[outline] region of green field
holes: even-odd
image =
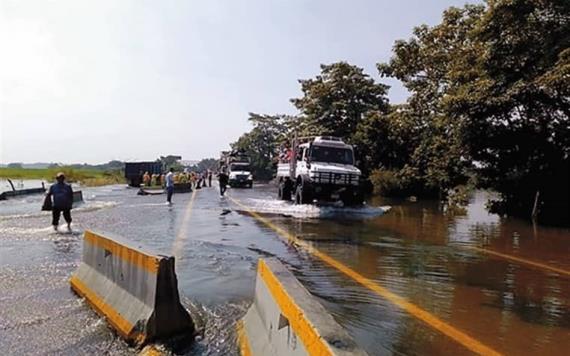
[[[19,179],[41,179],[49,181],[53,181],[58,172],[64,172],[68,182],[80,183],[86,186],[98,186],[111,184],[124,183],[125,181],[121,171],[109,171],[85,169],[75,169],[67,167],[59,167],[57,168],[36,169],[16,168],[0,168],[0,178]]]

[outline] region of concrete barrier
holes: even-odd
[[[78,190],[80,191],[73,191],[73,203],[78,203],[83,202],[83,196],[82,191]]]
[[[151,254],[118,237],[109,237],[87,230],[84,235],[83,255],[81,264],[70,280],[71,288],[88,302],[100,315],[104,316],[114,329],[131,344],[142,345],[155,340],[181,335],[191,336],[194,331],[194,325],[188,311],[181,305],[177,285],[177,280],[174,268],[174,257]]]
[[[45,193],[46,189],[42,187],[43,188],[35,188],[23,189],[19,190],[7,191],[0,193],[0,200],[5,200],[11,197],[12,197],[35,194]]]
[[[242,355],[269,355],[273,356],[290,355],[366,355],[348,334],[332,317],[323,307],[277,259],[259,259],[256,282],[254,301],[245,316],[238,324],[238,343]]]

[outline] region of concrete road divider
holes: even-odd
[[[73,194],[73,203],[79,203],[83,202],[83,195],[81,190],[77,191],[74,191]]]
[[[256,282],[254,301],[244,318],[238,323],[238,339],[240,351],[243,356],[256,355],[269,355],[273,356],[290,355],[340,355],[338,356],[366,355],[348,334],[332,317],[324,308],[277,259],[259,259]]]
[[[115,236],[111,237],[90,231],[84,233],[83,256],[81,264],[70,280],[71,288],[88,302],[99,314],[104,316],[115,330],[131,344],[142,345],[155,340],[184,335],[192,336],[194,329],[194,324],[187,310],[181,305],[177,285],[177,280],[174,267],[174,257],[152,254],[134,246],[133,243]]]

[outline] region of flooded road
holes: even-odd
[[[221,199],[214,188],[201,189],[194,194],[175,194],[172,207],[164,205],[165,196],[136,196],[136,190],[118,186],[83,189],[86,202],[73,210],[74,231],[71,235],[51,232],[48,214],[39,212],[41,195],[0,202],[0,346],[14,354],[93,353],[124,354],[136,353],[113,335],[104,322],[86,307],[69,289],[68,279],[80,261],[82,230],[89,229],[115,233],[144,244],[159,252],[177,255],[178,285],[186,303],[199,309],[206,331],[189,353],[193,355],[236,354],[234,323],[244,314],[252,299],[257,258],[267,256],[278,257],[369,354],[470,354],[472,341],[503,354],[566,354],[570,347],[570,230],[537,227],[512,219],[502,219],[484,212],[485,192],[477,192],[464,215],[454,216],[444,214],[436,203],[374,200],[362,209],[344,209],[337,207],[296,206],[275,200],[275,187],[259,184],[252,190],[229,190],[230,197]],[[322,254],[369,282],[368,286],[322,259]],[[442,332],[437,320],[449,327],[450,333]],[[384,215],[384,205],[391,205],[392,209]],[[299,243],[291,243],[287,236],[298,239]],[[468,338],[453,337],[455,331]],[[396,297],[407,302],[403,308]]]

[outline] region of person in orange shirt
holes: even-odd
[[[151,175],[150,177],[148,170],[143,176],[143,184],[146,186],[150,186],[151,180]]]

